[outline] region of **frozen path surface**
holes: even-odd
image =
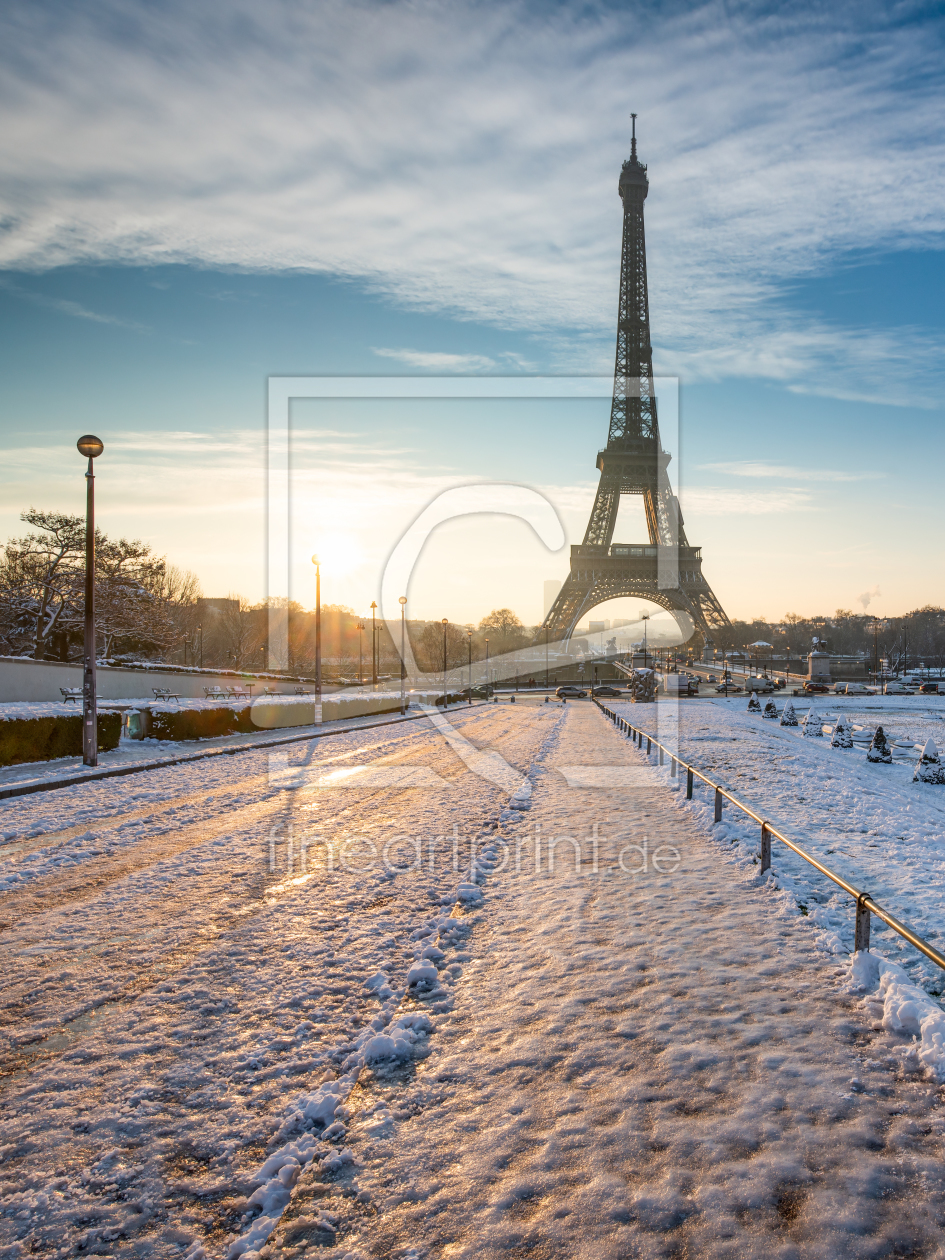
[[[632,746],[590,705],[569,705],[557,745],[536,779],[530,811],[503,825],[511,841],[511,867],[488,876],[485,910],[473,915],[468,957],[451,1013],[439,1023],[431,1052],[414,1074],[364,1070],[349,1100],[348,1146],[358,1165],[358,1199],[338,1197],[340,1187],[300,1185],[270,1255],[302,1255],[316,1208],[330,1203],[339,1235],[337,1257],[615,1257],[945,1257],[945,1185],[938,1087],[909,1072],[904,1039],[870,1027],[856,996],[845,993],[841,965],[818,951],[814,932],[704,834],[649,771],[628,774],[619,788],[569,789],[555,766],[642,766]],[[618,869],[620,851],[646,837],[649,851],[667,843],[680,851],[678,870],[627,875]],[[570,843],[558,842],[555,873],[547,873],[547,840],[563,836],[581,840],[584,861],[576,873]],[[535,874],[532,840],[541,827],[542,872]],[[591,861],[595,823],[600,840],[597,874]]]

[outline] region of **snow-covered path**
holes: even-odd
[[[396,1012],[416,950],[410,935],[454,900],[471,841],[495,823],[509,798],[498,787],[471,773],[427,723],[415,723],[282,749],[274,772],[266,753],[246,753],[236,762],[207,761],[3,803],[5,877],[0,913],[0,1255],[177,1255],[194,1243],[221,1257],[251,1228],[258,1208],[247,1200],[266,1179],[265,1158],[295,1142],[295,1156],[342,1161],[330,1138],[318,1141],[292,1118],[296,1101],[336,1078],[362,1035],[385,1027]],[[523,774],[560,719],[560,711],[484,709],[454,716],[456,728],[495,748]],[[437,1009],[449,1007],[450,973],[445,970]],[[423,863],[412,865],[414,841],[422,843]]]
[[[454,1008],[416,1074],[363,1073],[352,1096],[348,1146],[361,1164],[356,1181],[372,1210],[331,1197],[349,1237],[339,1254],[433,1257],[810,1257],[939,1256],[945,1254],[945,1180],[937,1088],[901,1071],[901,1041],[871,1030],[854,998],[843,993],[838,965],[816,951],[815,936],[799,917],[783,914],[778,897],[724,858],[657,782],[631,747],[591,706],[573,705],[548,767],[599,764],[627,768],[626,787],[572,791],[556,773],[541,775],[529,815],[518,825],[511,870],[492,873]],[[287,1257],[309,1237],[313,1195],[323,1204],[330,1187],[303,1183],[279,1233]],[[576,874],[570,844],[557,844],[557,870],[535,874],[521,833],[579,838],[584,861]],[[621,851],[648,838],[647,872],[629,876],[618,869]],[[594,824],[599,838],[599,870],[592,871]],[[641,865],[640,851],[624,852],[624,866]],[[514,871],[516,847],[527,860]]]
[[[265,752],[179,766],[2,804],[0,910],[0,1256],[236,1257],[432,1257],[945,1256],[939,1090],[910,1070],[906,1038],[878,1030],[786,896],[761,885],[734,846],[717,843],[592,705],[521,703],[450,714],[451,731],[421,722],[289,748],[275,768]]]

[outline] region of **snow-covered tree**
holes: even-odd
[[[803,735],[806,737],[822,737],[822,721],[811,706],[806,717],[803,728]]]
[[[851,728],[841,715],[839,715],[833,729],[831,740],[831,747],[843,749],[850,749],[853,745]]]
[[[799,725],[795,710],[792,702],[788,699],[782,712],[779,725],[787,727],[796,727]]]
[[[763,718],[777,720],[779,715],[774,700],[769,698],[766,702],[763,713]]]
[[[747,708],[748,712],[757,713],[761,713],[761,708],[760,703],[755,692],[753,690],[750,695],[749,702]]]
[[[926,743],[919,761],[914,770],[913,781],[941,785],[945,784],[945,769],[938,754],[934,740],[930,738]]]
[[[892,764],[892,756],[888,741],[881,725],[876,728],[870,747],[867,752],[867,760],[874,763]]]

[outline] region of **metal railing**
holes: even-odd
[[[647,758],[655,748],[659,754],[659,764],[664,765],[667,755],[671,761],[670,776],[678,778],[679,768],[686,771],[686,800],[692,800],[694,779],[698,778],[714,791],[714,821],[721,822],[723,802],[727,801],[761,826],[760,862],[762,875],[771,867],[771,838],[781,842],[851,896],[855,902],[854,952],[869,951],[871,915],[875,915],[937,966],[945,971],[945,956],[876,902],[869,892],[856,887],[789,838],[760,815],[729,792],[639,727],[633,725],[595,698],[594,702],[601,711],[642,750],[645,739]]]

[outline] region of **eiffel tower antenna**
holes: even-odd
[[[707,641],[715,628],[731,626],[728,618],[702,574],[701,549],[688,544],[678,503],[666,473],[671,456],[661,446],[652,363],[643,207],[648,191],[647,166],[638,162],[633,112],[631,158],[623,163],[618,188],[624,210],[613,398],[607,444],[596,456],[600,477],[583,544],[572,547],[569,574],[543,624],[541,634],[568,641],[580,619],[600,602],[620,597],[645,598],[669,610],[684,612]],[[645,543],[613,542],[621,495],[642,495],[649,537]]]

